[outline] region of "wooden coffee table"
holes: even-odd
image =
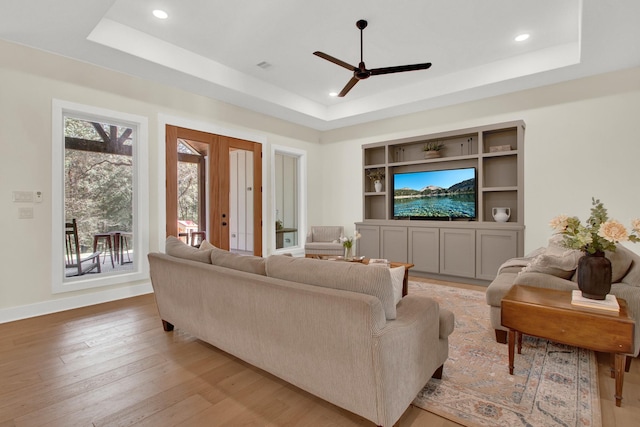
[[[631,354],[634,348],[633,342],[635,322],[629,317],[626,301],[619,298],[620,312],[611,314],[593,309],[579,308],[571,304],[571,292],[520,285],[514,285],[501,302],[501,324],[508,329],[509,372],[513,375],[514,363],[514,350],[516,339],[518,343],[518,353],[521,354],[522,333],[577,347],[614,354],[615,397],[617,406],[621,406],[623,382],[625,367],[625,354]]]

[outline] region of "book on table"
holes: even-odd
[[[617,299],[613,294],[607,294],[604,300],[596,300],[583,297],[580,290],[572,290],[572,299],[571,304],[577,306],[586,308],[599,310],[613,314],[619,313],[620,309]]]

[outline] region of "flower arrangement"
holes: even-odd
[[[605,251],[615,251],[616,247],[616,243],[628,241],[636,243],[640,241],[640,219],[634,219],[631,224],[632,230],[630,234],[623,224],[615,220],[610,220],[606,209],[603,204],[599,199],[592,198],[592,203],[591,214],[584,225],[580,223],[580,220],[576,217],[569,217],[566,215],[560,215],[552,219],[549,224],[554,229],[560,234],[564,236],[564,245],[569,248],[580,250],[587,253],[592,254]]]
[[[423,150],[424,151],[440,151],[444,146],[444,144],[443,143],[435,142],[428,142],[424,145]]]
[[[345,237],[345,236],[340,237],[340,243],[342,243],[343,247],[347,249],[351,249],[355,240],[358,240],[361,236],[361,234],[356,230],[353,236],[349,237]]]
[[[381,180],[385,177],[384,170],[385,169],[376,168],[378,169],[372,169],[367,172],[367,176],[369,179],[373,181],[377,181]]]

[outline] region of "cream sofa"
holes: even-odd
[[[497,276],[488,287],[486,293],[486,300],[490,307],[491,326],[495,329],[496,341],[505,343],[507,338],[506,329],[501,324],[501,301],[513,285],[518,284],[562,290],[571,290],[578,289],[575,272],[578,260],[581,255],[578,251],[570,251],[556,246],[552,243],[546,248],[539,248],[523,258],[517,258],[506,261],[499,269]],[[637,356],[640,352],[640,257],[636,254],[623,246],[618,245],[615,252],[607,252],[606,256],[610,259],[612,266],[612,277],[613,281],[610,293],[626,300],[630,315],[635,321],[634,343],[635,347],[633,356]]]
[[[148,255],[153,287],[160,316],[167,331],[177,327],[233,355],[325,400],[383,426],[392,426],[402,415],[418,393],[432,376],[439,378],[448,355],[448,338],[454,327],[453,314],[428,297],[410,294],[395,304],[389,269],[369,267],[360,264],[276,255],[264,258],[242,256],[205,245],[203,249],[191,248],[170,238],[167,242],[167,254],[153,253]]]

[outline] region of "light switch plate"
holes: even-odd
[[[33,219],[34,215],[34,211],[32,207],[22,207],[18,209],[18,215],[19,219]]]
[[[43,200],[43,192],[41,191],[36,191],[35,194],[35,202],[37,203],[41,203]]]
[[[34,196],[33,192],[29,191],[13,191],[12,194],[12,201],[15,202],[24,202],[28,203],[34,201]]]

